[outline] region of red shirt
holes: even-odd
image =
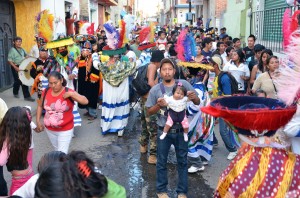
[[[44,108],[46,112],[44,118],[44,122],[45,126],[48,130],[60,132],[66,131],[71,129],[74,128],[74,123],[73,108],[74,104],[69,98],[65,99],[63,97],[64,93],[66,92],[65,89],[57,96],[52,96],[52,88],[49,88],[46,95],[44,102]],[[44,89],[42,96],[43,99],[45,92],[45,90]],[[74,90],[69,89],[68,91],[70,92],[74,92]]]
[[[75,19],[66,19],[66,26],[67,32],[67,36],[74,35],[74,25],[73,25],[75,21]]]

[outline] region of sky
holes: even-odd
[[[143,12],[149,16],[153,16],[154,15],[157,13],[157,6],[160,1],[161,3],[161,0],[139,0],[139,8],[144,11]]]

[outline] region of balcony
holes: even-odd
[[[98,0],[98,3],[106,6],[117,6],[118,4],[118,0]]]

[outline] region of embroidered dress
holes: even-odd
[[[268,98],[240,96],[236,97],[227,97],[215,100],[207,107],[202,108],[201,110],[212,115],[223,118],[232,124],[236,128],[240,138],[244,142],[238,153],[238,154],[221,175],[214,195],[215,198],[230,197],[245,197],[249,198],[260,197],[266,197],[270,198],[277,197],[300,197],[300,177],[299,173],[300,169],[300,156],[290,152],[288,146],[280,142],[273,135],[278,129],[287,124],[296,111],[296,107],[288,107],[280,101]]]
[[[135,70],[135,64],[131,64],[128,62],[122,62],[118,61],[114,63],[100,63],[100,69],[103,75],[104,80],[103,81],[103,94],[102,113],[101,120],[102,134],[113,133],[118,132],[122,130],[126,127],[128,120],[130,108],[129,105],[129,83],[128,76],[132,74]]]

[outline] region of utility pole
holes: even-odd
[[[191,9],[192,8],[191,4],[191,0],[189,0],[189,14],[191,15],[190,24],[191,25],[192,25],[193,19]]]

